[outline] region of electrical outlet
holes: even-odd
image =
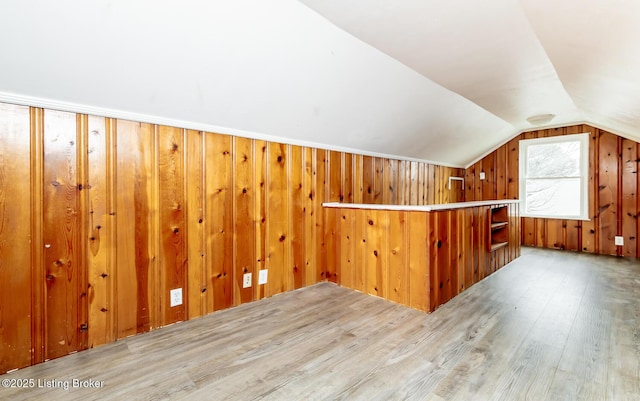
[[[622,236],[615,236],[614,239],[614,244],[617,246],[624,246],[624,237]]]
[[[252,273],[245,273],[243,276],[243,288],[247,288],[251,287],[252,283]]]
[[[481,180],[485,180],[485,172],[480,172],[479,175],[479,179]]]
[[[170,307],[172,307],[182,305],[183,301],[182,296],[182,288],[176,288],[178,289],[174,289],[170,290]]]
[[[259,275],[258,284],[261,285],[266,284],[267,282],[268,273],[268,269],[262,269],[260,270],[259,271]]]

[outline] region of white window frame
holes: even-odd
[[[589,220],[588,210],[589,200],[589,192],[588,188],[589,180],[589,133],[576,134],[521,140],[519,142],[519,186],[520,198],[522,202],[521,217],[527,217],[557,219],[584,220]],[[527,173],[527,153],[529,145],[537,145],[566,142],[576,140],[580,141],[580,215],[548,215],[527,213],[526,185]]]

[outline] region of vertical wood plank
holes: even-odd
[[[89,315],[88,292],[89,285],[88,278],[88,257],[89,219],[88,219],[90,212],[88,187],[90,187],[88,173],[88,146],[87,142],[88,130],[88,116],[83,114],[76,114],[76,164],[77,201],[78,207],[76,211],[77,215],[77,225],[78,245],[76,250],[78,257],[76,276],[77,276],[77,291],[79,295],[77,315],[79,330],[77,350],[82,350],[88,348]]]
[[[267,242],[266,225],[266,174],[267,152],[267,145],[265,141],[255,140],[253,143],[253,149],[254,159],[253,163],[254,169],[254,198],[255,206],[254,210],[255,214],[254,222],[255,236],[255,246],[254,257],[256,265],[255,269],[259,274],[260,270],[266,269],[266,257],[267,253],[266,246]],[[254,300],[263,299],[266,295],[266,284],[254,286]],[[269,279],[267,270],[267,281]]]
[[[465,195],[465,201],[472,201],[476,200],[475,197],[475,177],[476,173],[475,168],[475,163],[465,170],[465,174],[464,178],[465,182],[465,189],[464,187]]]
[[[437,251],[438,269],[438,280],[435,284],[438,288],[438,297],[436,302],[438,306],[443,304],[452,298],[452,283],[453,279],[452,275],[454,266],[451,265],[451,253],[454,240],[450,237],[452,233],[450,229],[451,225],[450,222],[453,211],[437,212],[437,241],[436,245]]]
[[[364,195],[365,187],[364,189],[363,156],[361,155],[353,155],[353,170],[354,192],[353,203],[364,203]]]
[[[386,159],[385,162],[385,167],[383,177],[383,204],[398,204],[399,196],[398,198],[398,193],[400,186],[399,182],[398,165],[398,160]]]
[[[187,283],[186,246],[185,235],[186,231],[185,210],[186,204],[184,191],[185,187],[184,178],[185,165],[184,158],[184,130],[178,128],[159,126],[158,130],[159,212],[160,244],[159,254],[160,270],[160,285],[161,324],[165,325],[187,319],[186,307],[184,299],[182,305],[170,306],[170,291],[174,289],[183,289],[183,296],[188,294]]]
[[[363,203],[367,204],[371,204],[375,203],[375,158],[368,156],[363,156],[363,168],[362,172],[363,176]]]
[[[535,246],[540,247],[547,247],[548,243],[547,232],[547,219],[538,218],[534,218],[533,221],[534,221],[535,229],[534,228],[535,235],[534,242]]]
[[[441,204],[445,204],[450,202],[450,193],[445,182],[452,170],[451,168],[447,167],[434,165],[435,175],[436,201],[437,203]]]
[[[492,153],[482,159],[482,170],[485,174],[485,180],[481,181],[482,185],[481,194],[483,200],[488,200],[497,199],[496,172],[495,173],[496,153]]]
[[[44,228],[44,208],[43,204],[45,183],[44,178],[44,110],[40,108],[29,108],[29,114],[30,120],[29,124],[30,132],[30,182],[31,186],[30,201],[31,249],[31,334],[31,364],[44,362],[46,353],[46,340],[45,307],[46,300],[45,289],[45,280],[44,251],[45,247]]]
[[[291,202],[289,219],[290,223],[288,230],[291,234],[291,260],[288,266],[289,274],[292,278],[292,282],[287,289],[296,289],[301,288],[305,285],[306,279],[305,246],[305,212],[303,204],[304,193],[303,190],[303,175],[304,169],[302,148],[298,146],[291,146],[290,149],[288,181],[290,186],[289,198]]]
[[[156,262],[153,224],[152,221],[156,213],[156,201],[153,189],[153,153],[155,138],[152,126],[118,119],[116,139],[118,144],[116,157],[117,193],[115,214],[117,223],[116,284],[116,338],[123,338],[137,333],[149,331],[151,327],[151,303],[150,289],[156,285],[151,274]]]
[[[407,246],[409,239],[406,235],[407,226],[406,219],[407,212],[400,212],[396,213],[387,214],[389,220],[388,237],[388,276],[389,286],[387,298],[392,301],[405,305],[408,303],[409,287],[408,288]]]
[[[88,217],[88,247],[87,260],[88,288],[87,292],[89,307],[88,347],[92,347],[113,341],[115,335],[113,331],[113,308],[112,289],[115,271],[112,262],[114,258],[113,225],[114,220],[110,215],[114,208],[112,203],[113,170],[113,133],[110,128],[112,123],[101,117],[89,116],[86,134],[88,171],[88,179],[85,192],[87,192],[89,205]]]
[[[428,228],[427,223],[427,214],[419,212],[411,212],[407,221],[408,227],[408,236],[410,241],[409,254],[409,305],[413,308],[420,310],[427,311],[431,309],[429,304],[430,294],[430,287],[429,266],[427,262],[429,259],[429,248],[426,240]]]
[[[620,233],[624,238],[624,245],[621,251],[622,256],[634,258],[638,257],[637,239],[638,231],[638,167],[639,160],[638,153],[638,143],[627,139],[621,139],[622,153],[622,158],[621,187],[619,190],[621,197],[620,203],[621,211],[621,229]]]
[[[117,120],[113,119],[107,119],[107,147],[108,151],[107,156],[107,194],[108,218],[110,223],[109,238],[110,250],[108,262],[109,270],[112,277],[109,285],[110,313],[108,324],[107,342],[111,342],[117,340],[117,304],[116,300],[117,280],[116,276],[117,260],[117,218],[116,214],[117,190],[117,153]]]
[[[438,239],[439,234],[438,219],[439,216],[437,212],[433,212],[427,214],[427,241],[428,257],[429,274],[430,282],[429,280],[430,289],[429,291],[430,299],[429,303],[431,312],[439,306],[438,301],[440,295],[439,284],[440,277],[439,276],[439,270],[437,267],[439,262],[438,257]]]
[[[411,205],[419,205],[419,173],[418,169],[419,163],[415,161],[411,161],[409,165],[410,171],[410,198],[408,204]]]
[[[581,221],[571,220],[566,220],[566,249],[572,251],[580,251],[580,243]]]
[[[302,151],[304,169],[302,178],[303,182],[302,195],[303,216],[304,254],[304,269],[305,285],[310,285],[316,282],[317,274],[316,251],[315,245],[316,237],[316,233],[315,224],[316,220],[314,184],[314,165],[313,150],[308,147],[304,147]]]
[[[614,238],[617,234],[618,182],[619,167],[618,166],[618,137],[605,131],[600,131],[599,148],[598,152],[599,162],[598,180],[599,184],[598,191],[598,200],[599,206],[598,210],[599,228],[599,252],[604,254],[616,255],[617,249],[614,243]]]
[[[343,152],[341,155],[341,191],[340,189],[341,197],[341,202],[352,203],[354,202],[354,155],[350,153]]]
[[[339,227],[338,232],[340,244],[340,252],[334,260],[336,261],[336,270],[338,274],[338,284],[350,288],[355,288],[355,245],[355,209],[332,209],[339,217]]]
[[[478,208],[477,221],[477,227],[480,228],[476,230],[478,233],[477,241],[478,247],[478,281],[486,277],[489,266],[490,254],[486,252],[487,246],[487,235],[483,233],[483,228],[487,227],[488,223],[487,218],[489,207],[485,207],[481,208]]]
[[[480,264],[480,253],[485,251],[485,249],[481,247],[480,238],[482,231],[478,229],[474,229],[471,236],[472,250],[472,257],[470,278],[474,283],[480,280],[479,266]],[[480,208],[473,208],[472,212],[471,221],[472,227],[481,227],[479,219],[479,212]],[[467,288],[469,285],[467,282]]]
[[[448,195],[449,191],[446,189],[446,185],[442,185],[443,181],[450,170],[450,168],[436,165],[431,165],[434,171],[435,181],[435,190],[436,194],[435,201],[436,203],[441,204],[448,203],[449,199]]]
[[[267,234],[268,240],[267,255],[268,281],[265,292],[270,296],[287,290],[287,271],[286,267],[287,260],[286,255],[289,249],[290,243],[288,228],[288,218],[289,202],[287,188],[288,179],[287,174],[287,162],[286,145],[274,143],[268,143],[268,158],[267,189],[268,193],[267,202]]]
[[[496,149],[495,153],[495,157],[496,195],[496,199],[507,199],[507,190],[508,186],[507,171],[507,145],[505,144]]]
[[[153,146],[151,154],[151,165],[150,170],[152,171],[151,182],[151,201],[153,205],[153,214],[150,219],[150,223],[149,242],[153,244],[153,252],[151,255],[153,265],[149,272],[150,278],[150,284],[148,290],[149,302],[150,306],[149,311],[151,330],[162,326],[164,315],[163,304],[166,299],[163,289],[165,285],[164,275],[162,271],[161,258],[162,250],[163,246],[162,241],[162,230],[160,218],[161,199],[160,186],[160,152],[159,125],[152,125]]]
[[[450,210],[448,213],[448,228],[449,256],[449,283],[448,283],[451,299],[458,294],[459,278],[460,251],[461,247],[458,226],[463,222],[458,220],[459,214],[459,210]]]
[[[236,205],[232,208],[235,213],[233,219],[234,225],[233,229],[234,263],[234,305],[245,303],[253,300],[253,287],[258,285],[257,275],[254,251],[255,247],[255,222],[254,215],[255,211],[254,196],[254,168],[253,164],[254,158],[253,151],[254,147],[253,140],[245,138],[235,137],[232,139],[234,148],[233,159],[235,176],[234,183],[234,193],[233,200]],[[244,288],[243,279],[246,273],[252,274],[252,283],[250,287]]]
[[[10,370],[30,365],[32,361],[32,303],[37,300],[32,293],[32,280],[31,271],[32,261],[30,244],[33,224],[27,224],[32,218],[32,199],[39,198],[37,193],[33,193],[30,185],[31,165],[30,112],[28,107],[11,105],[0,103],[0,374]]]
[[[381,260],[383,256],[381,255],[382,232],[383,228],[381,223],[378,219],[378,215],[375,210],[366,210],[365,217],[366,224],[365,228],[366,248],[366,293],[373,295],[382,296],[383,291],[382,287],[382,265]]]
[[[426,179],[427,179],[426,164],[424,163],[417,163],[417,175],[418,185],[417,204],[422,205],[426,204],[427,200],[427,191],[428,191]]]
[[[399,204],[404,205],[410,205],[411,199],[411,162],[407,161],[399,161],[399,171],[400,187],[401,189],[399,199]]]
[[[635,233],[636,241],[636,258],[640,258],[640,240],[638,237],[640,234],[640,213],[636,221],[636,235]],[[637,193],[640,191],[640,174],[636,174],[637,178],[636,187],[636,210],[640,210],[640,194]],[[636,143],[637,151],[637,155],[640,156],[640,143]],[[640,165],[640,160],[637,160],[636,171]]]
[[[426,183],[425,204],[436,204],[440,202],[437,196],[438,190],[436,187],[436,166],[429,164],[425,164],[425,181]]]
[[[338,268],[337,263],[340,261],[334,256],[340,254],[340,242],[338,234],[339,221],[340,217],[339,214],[327,214],[326,209],[324,212],[324,245],[326,253],[326,259],[325,276],[327,281],[334,282],[338,282],[339,280],[337,276]]]
[[[563,232],[566,226],[565,220],[557,219],[539,219],[547,225],[545,230],[547,243],[548,248],[561,249],[565,249],[563,238]]]
[[[206,224],[205,228],[207,237],[206,246],[206,261],[211,293],[207,295],[207,313],[227,308],[233,305],[234,270],[233,261],[233,201],[231,140],[230,136],[212,133],[205,133],[205,154],[206,166],[205,174],[206,180],[205,185],[206,203],[205,218]]]
[[[599,202],[598,199],[598,158],[599,136],[597,130],[591,128],[590,132],[589,151],[589,179],[588,181],[589,213],[590,220],[582,221],[581,242],[582,251],[593,253],[597,253],[598,233],[597,227]]]
[[[378,221],[381,229],[380,236],[379,259],[379,264],[376,270],[379,278],[378,281],[380,284],[377,292],[384,298],[388,298],[390,293],[389,264],[390,264],[389,257],[390,252],[389,247],[390,244],[389,239],[389,221],[390,219],[389,214],[384,211],[376,211]]]
[[[384,175],[385,165],[384,167],[385,160],[379,157],[373,158],[374,166],[374,176],[373,181],[374,185],[373,194],[373,203],[378,204],[383,203],[384,191]]]
[[[506,199],[519,199],[519,142],[522,135],[518,135],[506,144],[506,154],[507,158],[505,178],[507,183],[506,187],[507,187]]]
[[[475,163],[475,181],[474,200],[487,200],[483,196],[483,192],[484,180],[480,180],[480,173],[483,172],[483,162],[482,160]],[[485,173],[485,179],[486,177],[486,171]]]
[[[325,226],[324,209],[321,204],[328,200],[328,195],[326,190],[327,182],[326,170],[327,164],[328,151],[319,149],[314,149],[314,168],[315,174],[314,187],[315,197],[314,208],[316,235],[315,233],[316,265],[316,281],[322,281],[327,279],[327,250],[325,246]]]
[[[459,224],[460,230],[458,234],[461,248],[459,253],[460,255],[460,263],[458,281],[458,292],[461,292],[465,290],[474,283],[473,278],[473,256],[474,252],[473,245],[473,208],[469,208],[463,209],[459,212]]]
[[[368,289],[368,279],[367,275],[368,271],[368,256],[367,233],[368,224],[367,211],[365,210],[354,210],[355,229],[354,240],[355,240],[354,259],[352,264],[354,271],[354,289],[362,292],[367,293]]]
[[[185,163],[186,207],[187,231],[186,235],[188,267],[187,278],[187,309],[189,319],[201,316],[207,313],[206,302],[207,281],[205,261],[206,254],[205,243],[205,203],[204,182],[205,178],[204,145],[204,132],[188,130],[185,136],[186,144]]]
[[[328,162],[327,166],[328,170],[328,186],[327,193],[329,202],[342,202],[344,199],[344,194],[341,192],[343,188],[342,177],[342,156],[341,152],[333,151],[328,151]]]
[[[78,214],[80,206],[79,202],[77,168],[77,144],[78,138],[75,114],[70,113],[46,110],[44,117],[44,215],[45,267],[46,297],[45,316],[46,338],[46,358],[51,359],[59,357],[80,349],[80,329],[79,311],[81,294],[79,288],[80,269],[85,267],[78,251],[80,246]]]

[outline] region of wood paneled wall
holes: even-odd
[[[325,245],[326,224],[322,201],[412,204],[443,203],[463,200],[463,188],[446,189],[449,175],[462,176],[465,170],[414,162],[394,160],[93,116],[0,103],[0,373],[167,325],[325,280],[337,281],[338,266],[327,260],[334,250]],[[170,289],[183,288],[183,304],[170,308]],[[258,271],[268,269],[268,284],[257,285]],[[252,288],[242,288],[243,273],[253,273]]]
[[[466,200],[507,199],[518,199],[518,173],[519,140],[525,139],[590,132],[589,179],[589,221],[554,219],[522,218],[522,240],[524,245],[639,258],[640,254],[638,243],[640,228],[638,221],[640,179],[637,173],[640,153],[640,144],[636,142],[587,125],[577,125],[567,127],[533,131],[521,134],[466,170]],[[624,246],[615,246],[614,239],[616,235],[624,237]],[[479,180],[479,171],[485,171],[487,179],[483,181]]]
[[[519,204],[507,204],[509,212],[509,245],[492,252],[487,251],[489,232],[489,206],[430,212],[335,208],[327,208],[327,223],[335,233],[332,237],[336,247],[330,264],[337,266],[336,279],[340,285],[424,311],[432,311],[472,285],[486,277],[519,256],[520,252]]]

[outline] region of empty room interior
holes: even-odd
[[[0,400],[640,400],[640,195],[640,2],[627,0],[366,1],[362,0],[79,1],[8,0],[0,8]]]

